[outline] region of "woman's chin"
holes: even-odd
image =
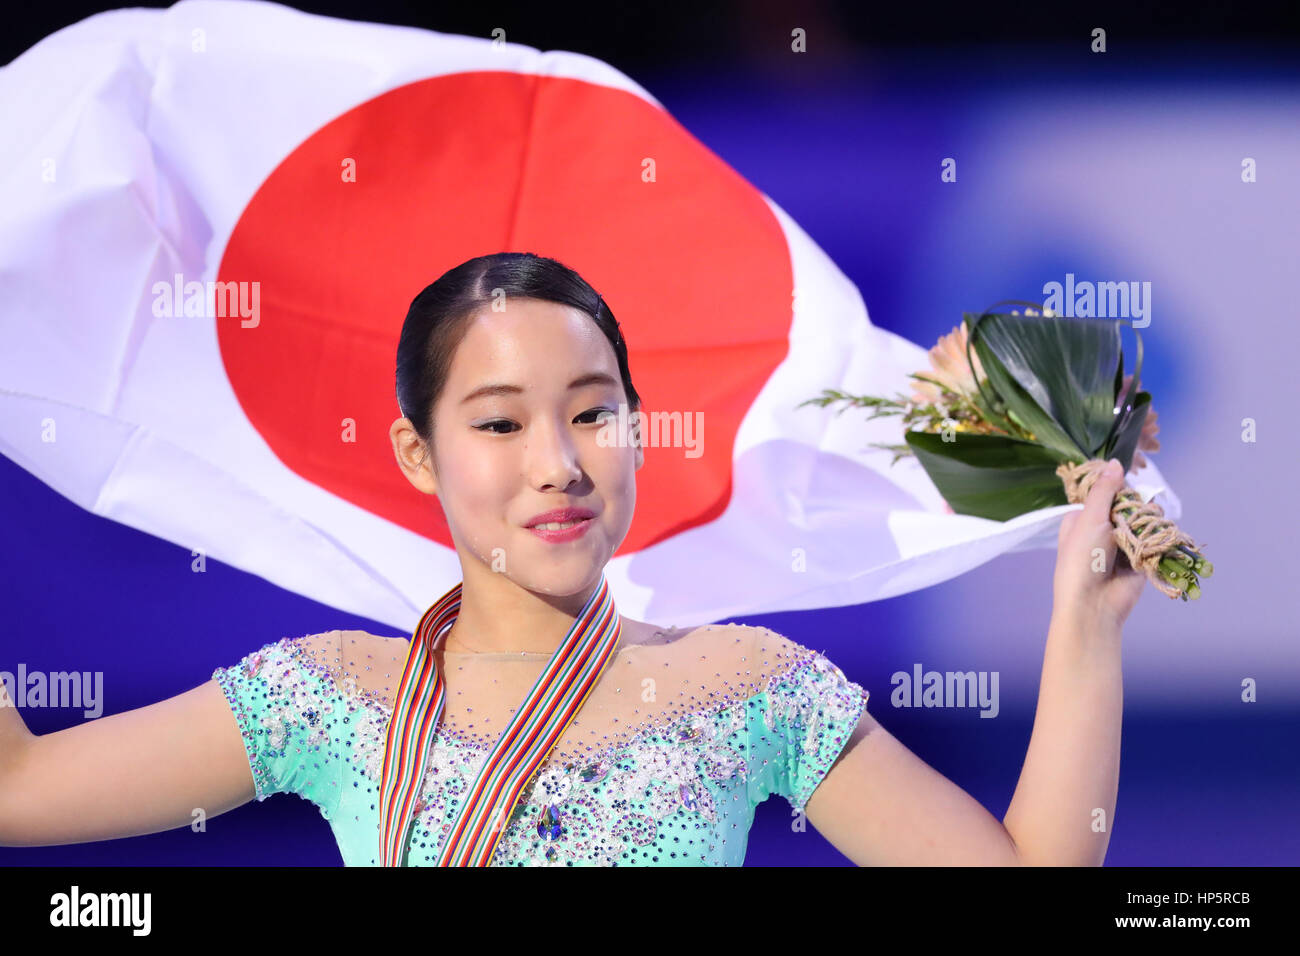
[[[567,597],[585,594],[598,582],[606,562],[597,560],[597,556],[589,554],[549,558],[545,569],[536,574],[528,575],[526,580],[518,579],[520,584],[537,593],[555,597]]]

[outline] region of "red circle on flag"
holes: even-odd
[[[460,73],[424,80],[389,91],[338,116],[290,153],[254,194],[232,232],[217,279],[260,283],[258,323],[245,327],[238,316],[216,320],[219,346],[232,387],[250,422],[281,461],[301,477],[383,518],[453,548],[441,507],[409,485],[395,462],[387,429],[400,414],[394,393],[396,344],[412,298],[444,272],[476,255],[523,250],[556,259],[576,270],[601,293],[625,332],[631,373],[646,412],[703,420],[702,456],[680,446],[647,447],[633,523],[617,554],[629,553],[721,515],[730,497],[733,441],[745,412],[788,350],[793,278],[786,236],[761,194],[659,107],[632,93],[578,80],[501,71]]]

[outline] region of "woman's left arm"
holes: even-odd
[[[1046,646],[1034,726],[1021,774],[1006,816],[1001,823],[969,795],[914,755],[865,712],[836,764],[809,798],[804,811],[812,825],[843,853],[861,865],[1100,865],[1104,860],[1113,821],[1118,785],[1122,703],[1121,626],[1143,590],[1146,578],[1117,558],[1108,509],[1124,476],[1105,475],[1098,480],[1081,511],[1069,513],[1061,524],[1054,587],[1054,605]]]

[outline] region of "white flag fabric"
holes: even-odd
[[[53,34],[0,71],[0,297],[0,451],[79,505],[333,606],[406,630],[461,574],[436,503],[405,483],[388,446],[397,337],[411,298],[446,270],[473,256],[515,249],[558,258],[597,287],[623,326],[637,389],[678,438],[647,450],[632,531],[605,571],[623,614],[690,625],[753,613],[859,604],[932,586],[1010,551],[1054,547],[1063,505],[1003,523],[950,514],[919,463],[867,445],[901,440],[899,419],[797,405],[831,386],[856,395],[910,392],[908,373],[928,368],[926,348],[872,325],[858,290],[789,216],[683,129],[646,90],[600,60],[494,40],[317,17],[270,3],[188,0],[165,10],[107,11]],[[1181,506],[1150,463],[1129,481],[1176,520]],[[708,423],[686,448],[692,420]]]

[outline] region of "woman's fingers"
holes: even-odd
[[[1117,548],[1113,532],[1113,526],[1110,515],[1115,496],[1124,484],[1123,468],[1116,459],[1112,459],[1098,477],[1084,502],[1083,511],[1078,513],[1086,535],[1083,544],[1092,549],[1103,548],[1105,558],[1104,566],[1106,571],[1110,570],[1114,563]]]
[[[1079,512],[1074,511],[1065,515],[1061,523],[1058,536],[1058,548],[1064,545],[1070,539],[1074,525],[1078,519]]]

